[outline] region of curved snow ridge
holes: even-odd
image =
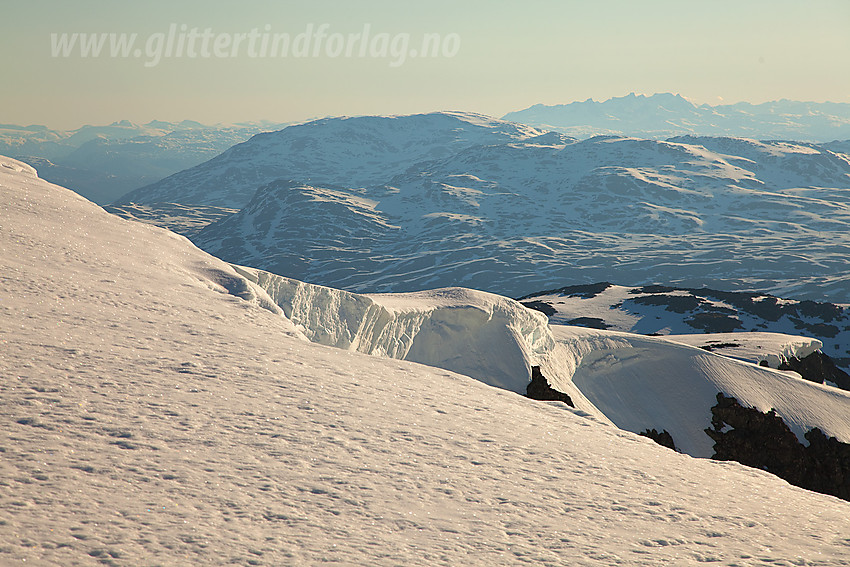
[[[380,356],[407,360],[458,372],[495,386],[523,394],[530,380],[531,367],[548,363],[556,344],[544,315],[526,308],[514,300],[492,294],[461,288],[448,288],[414,293],[361,295],[303,282],[256,269],[234,266],[239,273],[262,288],[311,341],[339,348]]]
[[[736,332],[730,333],[689,334],[681,335],[665,335],[663,339],[709,350],[722,347],[722,355],[757,364],[765,363],[771,368],[775,369],[792,358],[802,359],[823,348],[823,342],[815,338],[768,332]]]
[[[695,457],[710,457],[713,453],[713,442],[703,430],[711,426],[711,407],[715,405],[718,392],[734,397],[743,405],[764,412],[774,409],[803,444],[808,444],[804,437],[805,433],[815,427],[845,443],[850,441],[850,394],[844,391],[807,381],[793,375],[718,355],[664,338],[557,325],[551,325],[552,333],[558,343],[571,380],[595,407],[620,428],[637,433],[647,429],[666,430],[671,434],[678,449]],[[789,352],[796,348],[799,355],[814,344],[805,345],[801,342],[795,345],[789,344]],[[553,387],[560,390],[562,385],[549,379]]]
[[[35,168],[23,162],[4,156],[0,156],[0,166],[8,170],[28,176],[37,178],[38,176]]]

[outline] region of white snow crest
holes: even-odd
[[[374,355],[407,360],[459,372],[489,384],[523,394],[530,379],[531,366],[544,364],[552,355],[555,345],[545,316],[510,299],[483,292],[459,288],[449,288],[417,293],[361,295],[303,282],[255,269],[235,266],[237,272],[266,291],[289,319],[313,342]]]
[[[31,177],[37,177],[37,172],[33,167],[20,161],[10,158],[4,156],[0,156],[0,167]]]

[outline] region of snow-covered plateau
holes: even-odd
[[[451,289],[415,294],[358,296],[230,266],[168,231],[115,217],[74,193],[38,179],[34,170],[21,162],[0,157],[0,420],[0,563],[38,565],[240,564],[261,565],[337,563],[353,565],[676,565],[709,562],[727,565],[850,565],[850,505],[845,501],[797,488],[759,469],[682,455],[620,428],[643,415],[669,430],[685,419],[705,424],[707,394],[717,388],[760,410],[772,407],[796,430],[815,425],[847,442],[848,393],[657,337],[548,325],[544,317],[508,299],[469,290]],[[491,323],[495,349],[475,354],[494,358],[490,368],[513,381],[498,389],[459,372],[455,357],[430,367],[449,344],[466,340],[472,350],[487,346],[466,335]],[[558,356],[566,364],[552,384],[584,393],[592,411],[530,400],[513,391],[527,382],[529,365],[552,363]],[[685,449],[698,454],[685,431],[671,431]]]

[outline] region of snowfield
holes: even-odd
[[[38,179],[30,166],[0,157],[0,389],[0,564],[55,565],[295,565],[331,562],[350,565],[676,565],[712,562],[727,565],[850,565],[850,503],[798,489],[766,473],[735,464],[690,458],[557,403],[538,403],[448,370],[311,343],[262,287],[171,232],[114,217],[74,193]],[[383,308],[398,314],[400,307],[387,300]]]

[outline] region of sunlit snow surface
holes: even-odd
[[[352,565],[612,565],[677,565],[708,561],[726,565],[841,565],[850,563],[848,503],[792,487],[770,475],[738,465],[690,458],[552,403],[538,403],[446,370],[309,343],[263,291],[229,267],[171,233],[113,217],[75,194],[38,180],[28,167],[0,158],[0,371],[0,563],[45,565],[234,564],[279,565],[335,562]]]

